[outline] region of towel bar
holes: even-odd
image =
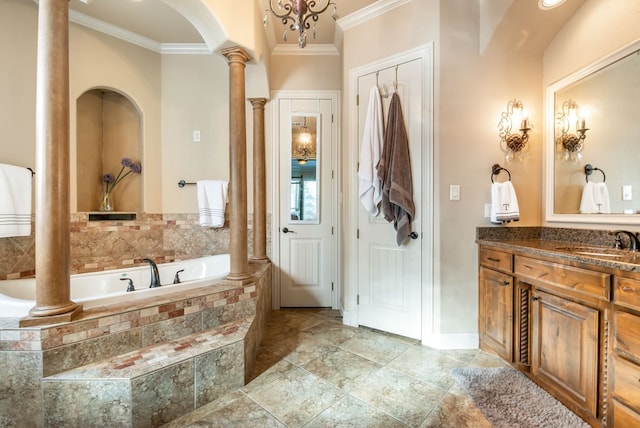
[[[505,168],[502,167],[498,164],[494,164],[492,167],[492,169],[491,182],[494,183],[494,176],[499,174],[501,170],[502,171],[505,171],[508,175],[509,181],[511,181],[511,175],[509,171]]]
[[[197,183],[193,182],[187,182],[184,180],[180,180],[178,183],[178,187],[182,188],[186,185],[194,185]]]
[[[596,170],[601,172],[603,176],[603,182],[606,182],[606,177],[605,173],[602,169],[595,167],[594,167],[590,164],[586,164],[584,168],[586,182],[590,182],[589,181],[588,177]]]

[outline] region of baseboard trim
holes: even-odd
[[[423,338],[422,343],[423,345],[438,349],[479,349],[479,337],[477,333],[457,333],[455,334],[437,334],[430,337]]]

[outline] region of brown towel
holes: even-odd
[[[413,200],[413,191],[411,166],[408,139],[399,96],[394,92],[390,105],[384,138],[383,151],[378,168],[378,175],[383,184],[381,207],[386,221],[393,221],[396,232],[396,239],[397,245],[401,245],[408,238],[411,231],[411,223],[415,215],[415,206]]]

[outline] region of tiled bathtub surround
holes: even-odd
[[[88,213],[76,213],[71,215],[71,273],[93,272],[119,268],[141,263],[141,259],[146,257],[154,259],[158,263],[194,258],[206,255],[223,254],[228,252],[229,244],[229,226],[215,229],[200,227],[198,214],[157,214],[137,213],[137,219],[130,221],[88,221]],[[29,237],[0,238],[0,280],[35,276],[35,239],[33,235]],[[252,218],[248,220],[248,250],[250,255],[252,248]],[[267,235],[267,248],[270,248],[269,237]]]
[[[252,265],[257,282],[243,286],[221,284],[156,297],[131,305],[124,302],[84,311],[78,319],[70,323],[18,329],[16,320],[5,319],[0,322],[0,426],[74,426],[74,420],[66,419],[73,415],[79,417],[91,408],[85,400],[93,397],[91,414],[129,421],[117,426],[147,426],[150,420],[155,425],[166,422],[213,399],[242,383],[252,365],[270,309],[271,295],[271,264]],[[81,418],[83,426],[102,426],[99,418],[90,423]],[[189,400],[184,401],[179,394],[188,394]],[[144,400],[157,400],[158,405]],[[155,397],[155,390],[163,397]]]

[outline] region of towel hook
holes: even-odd
[[[395,75],[394,86],[394,90],[397,94],[398,75],[398,65],[396,65],[395,68]]]
[[[588,177],[594,172],[592,171],[600,171],[603,177],[603,182],[606,182],[606,177],[605,173],[602,169],[595,167],[594,167],[590,164],[586,164],[584,168],[586,182],[590,182],[589,181]]]
[[[494,183],[494,176],[499,174],[501,170],[502,171],[505,171],[508,175],[508,180],[511,181],[511,175],[509,171],[505,168],[502,167],[498,164],[494,164],[492,167],[492,169],[491,182]]]

